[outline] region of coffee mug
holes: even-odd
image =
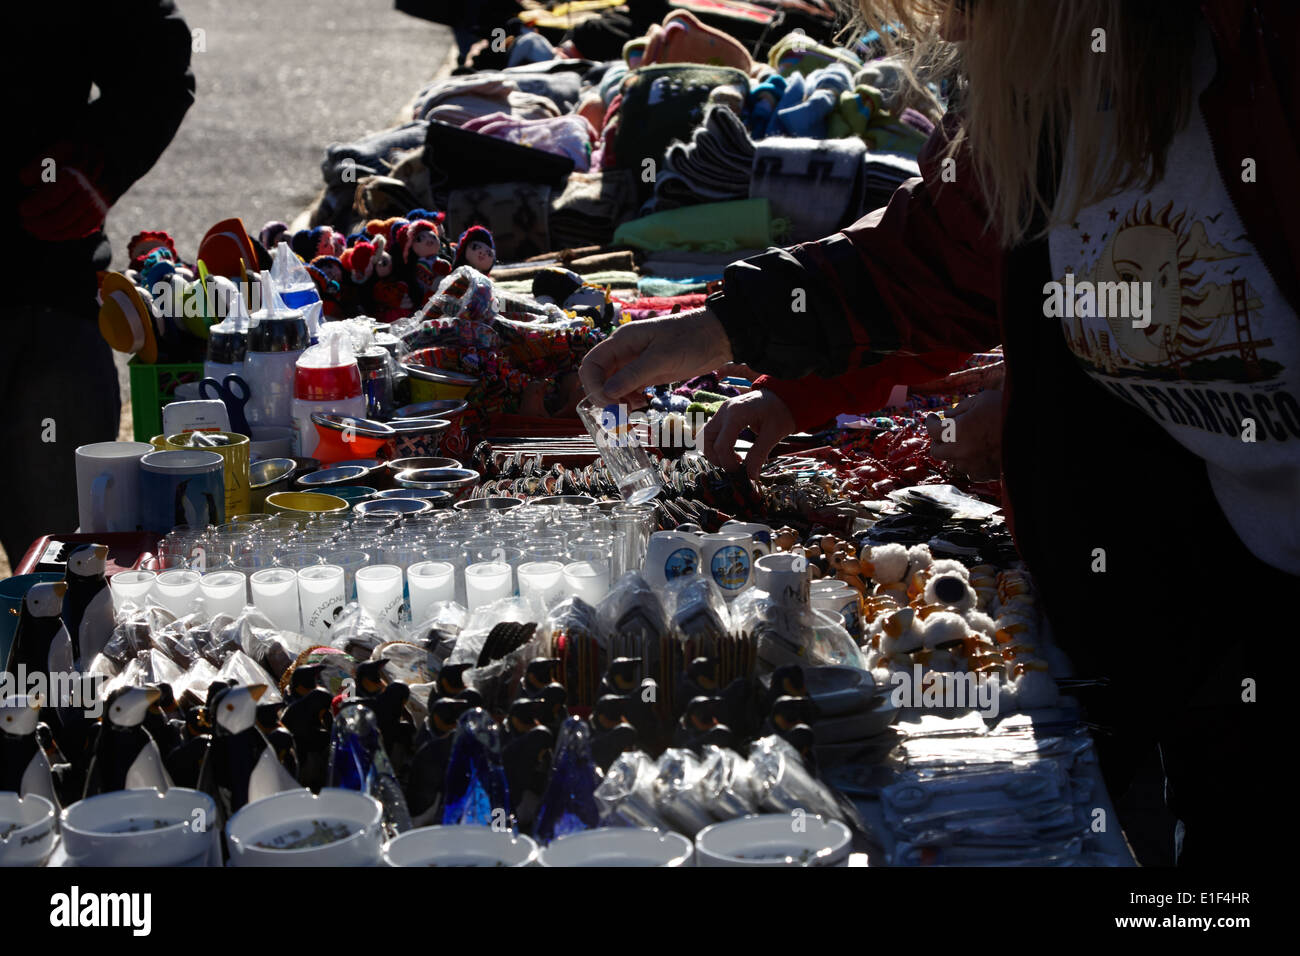
[[[211,451],[221,456],[225,465],[225,504],[226,514],[232,515],[249,513],[250,507],[250,439],[246,435],[230,432],[207,432],[208,436],[220,436],[227,444],[202,447],[203,451]],[[197,449],[191,442],[191,432],[184,432],[165,437],[163,448],[169,450],[184,450]]]
[[[78,494],[79,530],[83,533],[132,532],[138,530],[141,524],[139,502],[139,460],[154,449],[150,444],[142,442],[101,442],[79,446],[74,452]]]
[[[701,564],[704,574],[711,576],[729,602],[751,584],[754,541],[751,535],[731,532],[701,535]]]
[[[659,531],[650,536],[642,572],[648,582],[656,587],[662,587],[672,580],[680,577],[700,573],[700,544],[697,536],[675,531]]]
[[[139,489],[141,523],[146,530],[164,533],[181,524],[197,528],[222,524],[225,520],[225,497],[224,464],[222,457],[214,452],[199,450],[167,450],[151,452],[140,459]]]
[[[721,533],[738,533],[751,535],[753,540],[752,556],[754,560],[771,553],[771,542],[772,534],[771,529],[768,525],[759,523],[745,523],[733,520],[722,525],[720,529]]]

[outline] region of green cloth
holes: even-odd
[[[688,406],[685,414],[688,420],[699,417],[710,418],[718,412],[724,401],[708,402],[693,401]]]
[[[675,249],[721,252],[740,249],[767,248],[778,244],[777,239],[789,225],[783,220],[773,218],[769,200],[760,197],[740,200],[693,205],[657,213],[623,223],[615,232],[614,243],[652,251]]]
[[[842,93],[838,103],[828,118],[827,127],[827,138],[835,139],[856,136],[864,141],[870,150],[901,153],[916,156],[927,139],[926,134],[900,121],[883,104],[884,96],[877,88],[860,84],[855,89]]]

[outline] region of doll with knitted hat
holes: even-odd
[[[436,222],[426,219],[417,219],[398,228],[396,238],[402,270],[412,293],[412,300],[419,308],[436,292],[439,280],[451,271],[450,263],[439,257],[442,246]]]
[[[455,247],[456,251],[452,266],[453,270],[463,265],[468,265],[485,275],[489,275],[496,261],[496,252],[493,235],[484,225],[472,225],[462,233]]]
[[[158,248],[165,248],[170,254],[170,258],[175,262],[179,262],[180,258],[172,238],[166,231],[147,230],[136,234],[128,242],[127,249],[129,268],[139,270],[145,257]]]

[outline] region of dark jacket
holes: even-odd
[[[83,157],[86,165],[100,168],[98,187],[110,205],[150,169],[169,144],[195,97],[195,79],[190,67],[192,35],[171,0],[80,0],[13,4],[7,12],[10,39],[32,57],[20,92],[11,98],[9,125],[16,139],[10,153],[12,183],[23,168],[51,154],[60,144]],[[101,232],[80,240],[55,243],[38,242],[24,233],[12,204],[10,236],[26,266],[11,290],[25,300],[94,308],[96,270],[107,268],[112,257],[107,237]],[[99,92],[92,103],[92,84]]]
[[[727,269],[723,291],[709,300],[731,339],[736,360],[783,378],[841,376],[829,385],[840,390],[887,357],[951,349],[979,352],[1002,342],[1006,355],[1003,478],[1018,548],[1035,576],[1043,606],[1059,640],[1084,674],[1107,674],[1143,699],[1134,707],[1157,708],[1185,699],[1234,636],[1227,610],[1248,596],[1224,592],[1225,581],[1251,581],[1250,592],[1295,588],[1296,579],[1264,565],[1241,545],[1215,500],[1203,462],[1182,448],[1156,423],[1091,380],[1069,350],[1057,322],[1044,319],[1042,288],[1051,277],[1047,241],[1033,241],[1005,251],[989,231],[967,157],[959,158],[956,182],[941,183],[937,158],[946,132],[939,130],[922,156],[922,177],[902,185],[887,206],[830,238],[784,250],[773,249]],[[1300,261],[1300,164],[1295,130],[1300,9],[1282,0],[1205,2],[1219,60],[1219,74],[1200,100],[1219,168],[1252,241],[1294,310],[1299,307],[1295,264]],[[792,322],[788,306],[795,288],[806,290],[809,313]],[[1244,157],[1257,159],[1256,183],[1240,181]],[[1098,548],[1104,550],[1105,573],[1092,571]],[[812,389],[784,389],[795,404]]]

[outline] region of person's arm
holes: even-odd
[[[57,142],[43,143],[19,174],[22,197],[18,204],[20,225],[28,235],[45,242],[77,240],[101,232],[109,209],[157,160],[171,140],[194,98],[195,80],[189,67],[192,36],[170,0],[121,0],[115,3],[86,4],[81,13],[92,21],[76,26],[97,41],[89,73],[101,95],[76,113],[60,118],[67,134]],[[50,162],[54,176],[47,177]]]
[[[88,5],[99,21],[95,27],[102,53],[92,71],[100,96],[87,109],[85,127],[68,132],[103,164],[97,184],[111,205],[154,165],[172,140],[195,97],[195,79],[191,66],[192,33],[171,0],[117,0],[117,2]]]
[[[723,291],[710,296],[707,304],[726,332],[734,359],[784,380],[814,375],[831,378],[895,355],[919,355],[946,349],[969,353],[988,349],[999,341],[997,310],[1001,256],[996,237],[985,228],[985,216],[974,174],[963,155],[945,171],[942,152],[955,119],[949,118],[928,142],[920,158],[922,177],[903,183],[887,205],[829,238],[784,249],[772,249],[726,268]]]
[[[921,156],[922,176],[899,187],[888,205],[829,238],[784,249],[772,249],[726,268],[723,292],[712,295],[702,310],[626,324],[588,354],[581,371],[586,393],[601,403],[634,400],[644,386],[688,378],[734,360],[779,379],[793,380],[815,375],[827,380],[893,356],[938,362],[936,372],[952,370],[930,356],[985,351],[1000,342],[997,308],[1002,257],[996,238],[988,231],[973,172],[963,156],[947,171],[941,155],[951,118],[931,138]],[[833,385],[841,393],[854,387],[855,379]],[[816,384],[808,381],[798,388],[815,391]]]

